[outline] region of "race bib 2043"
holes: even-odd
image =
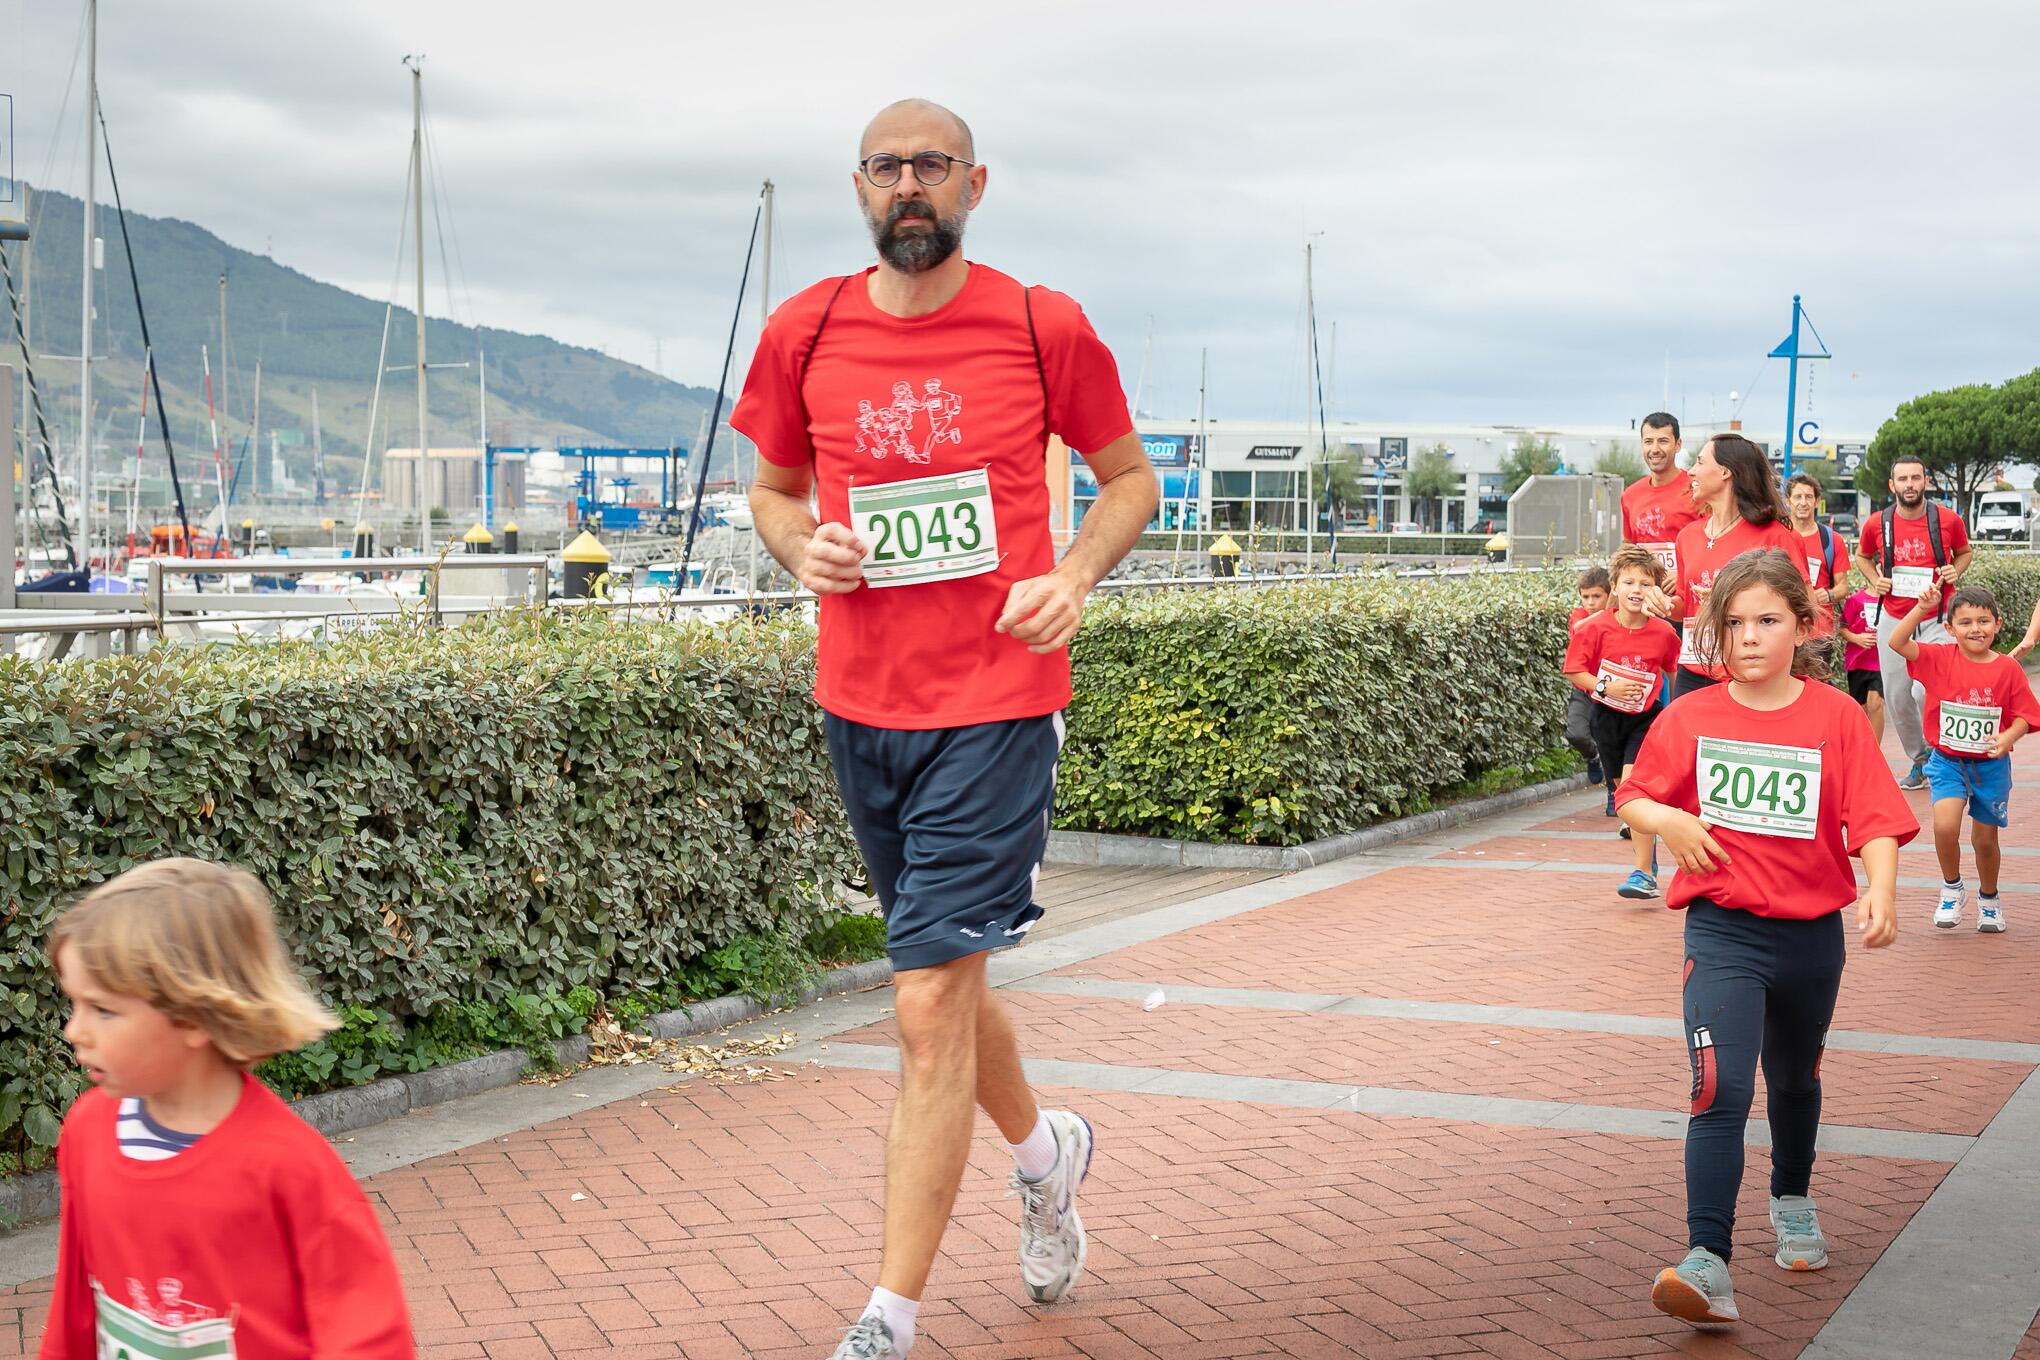
[[[1659,677],[1654,673],[1634,668],[1604,659],[1600,664],[1598,675],[1611,681],[1619,680],[1633,682],[1640,687],[1635,694],[1627,698],[1618,698],[1612,693],[1595,697],[1595,701],[1609,708],[1632,714],[1644,712],[1654,697]]]
[[[1821,752],[1816,749],[1700,737],[1697,743],[1697,779],[1701,818],[1711,825],[1752,833],[1801,840],[1816,839],[1821,781]]]
[[[848,488],[851,528],[865,544],[864,579],[872,587],[887,587],[966,578],[994,571],[1000,560],[987,470],[981,469]]]

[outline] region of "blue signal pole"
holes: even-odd
[[[1801,327],[1804,314],[1800,295],[1794,294],[1791,331],[1788,337],[1770,352],[1769,357],[1785,357],[1789,362],[1787,415],[1784,437],[1782,464],[1782,480],[1789,481],[1793,473],[1794,450],[1797,442],[1796,401],[1797,367],[1801,359],[1827,359],[1831,358],[1817,332],[1813,332],[1815,341],[1820,347],[1818,352],[1808,353],[1801,350]],[[1806,328],[1813,330],[1809,321]]]

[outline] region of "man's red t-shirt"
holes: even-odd
[[[1893,514],[1893,567],[1917,567],[1931,569],[1935,566],[1926,516],[1908,520],[1901,514]],[[1946,561],[1950,563],[1970,545],[1966,526],[1952,508],[1928,501],[1926,510],[1939,516]],[[1858,550],[1883,572],[1882,511],[1869,515],[1862,524]],[[1895,589],[1884,601],[1884,612],[1903,618],[1918,600],[1915,595],[1900,595]]]
[[[2033,728],[2040,728],[2040,702],[2036,700],[2022,666],[2008,655],[1993,652],[1983,662],[1971,661],[1956,643],[1920,644],[1917,657],[1908,663],[1908,675],[1922,684],[1925,696],[1921,725],[1928,743],[1945,753],[1973,758],[1984,753],[1946,742],[1940,713],[1944,702],[2000,710],[1999,731],[2021,717]]]
[[[99,1332],[154,1339],[165,1355],[183,1347],[217,1347],[244,1360],[312,1360],[335,1355],[367,1360],[412,1360],[413,1340],[398,1270],[373,1209],[331,1146],[260,1082],[246,1076],[238,1105],[218,1127],[172,1158],[146,1162],[125,1156],[117,1141],[118,1101],[95,1089],[80,1096],[64,1119],[57,1155],[61,1193],[58,1266],[39,1360],[91,1360],[100,1353]]]
[[[1742,781],[1755,809],[1806,813],[1811,818],[1811,840],[1744,830],[1715,822],[1709,829],[1731,862],[1704,875],[1678,869],[1666,893],[1667,906],[1679,910],[1698,897],[1761,916],[1810,920],[1844,908],[1859,897],[1850,858],[1872,840],[1889,836],[1903,845],[1918,834],[1918,822],[1884,760],[1861,707],[1831,685],[1806,680],[1796,701],[1768,713],[1748,708],[1735,700],[1731,684],[1687,694],[1660,713],[1645,737],[1634,767],[1615,792],[1617,808],[1640,797],[1702,816],[1702,793],[1717,799]],[[1727,767],[1712,760],[1722,747],[1708,751],[1707,788],[1702,789],[1702,737],[1769,748],[1769,752],[1733,747]],[[1778,785],[1764,782],[1796,763],[1801,767]],[[1790,782],[1817,768],[1818,784]]]
[[[1562,669],[1568,675],[1581,672],[1598,677],[1604,662],[1649,675],[1649,688],[1641,700],[1623,704],[1597,698],[1596,702],[1631,712],[1646,711],[1656,700],[1663,675],[1674,667],[1680,648],[1680,635],[1664,620],[1649,615],[1641,627],[1632,629],[1623,624],[1615,613],[1602,611],[1572,632]]]
[[[1686,525],[1704,517],[1705,511],[1693,503],[1690,488],[1690,478],[1682,472],[1662,486],[1654,485],[1649,475],[1627,486],[1621,497],[1622,534],[1625,541],[1643,546],[1652,551],[1670,572],[1675,570],[1674,547],[1680,532]]]
[[[868,274],[825,280],[782,303],[766,326],[730,424],[755,442],[761,457],[785,467],[814,464],[820,522],[850,523],[849,488],[986,469],[1001,560],[995,569],[967,578],[858,589],[820,599],[817,700],[831,714],[868,725],[896,729],[933,729],[1039,716],[1065,708],[1071,695],[1068,649],[1041,656],[994,628],[1013,583],[1048,573],[1054,566],[1044,459],[1051,430],[1080,453],[1094,453],[1134,429],[1113,358],[1073,299],[1042,287],[1031,290],[1031,312],[1041,363],[1029,335],[1028,300],[1017,280],[974,263],[961,292],[937,311],[905,319],[882,312],[868,298]]]
[[[1834,570],[1828,566],[1821,528],[1817,526],[1813,532],[1799,535],[1805,547],[1806,569],[1813,589],[1833,591],[1838,571],[1846,571],[1849,565],[1847,544],[1837,536],[1834,549],[1835,557]],[[1830,636],[1834,633],[1834,607],[1832,601],[1826,606],[1816,604],[1817,618],[1812,635],[1815,639]]]
[[[1686,623],[1686,639],[1689,650],[1697,641],[1695,622],[1714,578],[1736,556],[1756,549],[1777,549],[1784,552],[1804,571],[1804,546],[1799,537],[1785,522],[1776,520],[1758,527],[1740,519],[1718,540],[1708,539],[1705,519],[1686,525],[1677,541],[1676,591]],[[1726,677],[1726,670],[1718,664],[1708,667],[1692,662],[1681,662],[1685,669],[1719,680]]]

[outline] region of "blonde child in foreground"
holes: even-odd
[[[1933,805],[1935,845],[1943,882],[1932,924],[1943,929],[1959,926],[1967,895],[1961,874],[1960,832],[1965,809],[1970,816],[1979,883],[1977,931],[2002,934],[2007,924],[1998,895],[2001,860],[2000,828],[2007,826],[2012,783],[2010,750],[2040,719],[2040,708],[2019,662],[1992,649],[2003,621],[1996,597],[1984,587],[1962,587],[1952,595],[1945,627],[1954,643],[1918,643],[1914,632],[1924,620],[1938,616],[1942,593],[1938,583],[1931,583],[1890,637],[1889,645],[1906,663],[1909,677],[1921,684],[1924,694],[1922,718],[1928,753],[1925,769]]]
[[[72,1011],[64,1033],[94,1086],[71,1105],[57,1148],[61,1196],[59,1263],[40,1360],[91,1360],[96,1355],[228,1355],[243,1360],[304,1357],[409,1360],[414,1348],[397,1269],[371,1206],[329,1145],[247,1070],[257,1061],[314,1040],[336,1024],[303,987],[278,937],[269,898],[255,878],[241,870],[192,859],[168,859],[141,866],[95,889],[60,918],[48,947]]]
[[[1855,702],[1824,681],[1824,648],[1808,646],[1817,618],[1800,554],[1758,548],[1735,557],[1716,575],[1699,620],[1708,644],[1702,662],[1723,667],[1729,681],[1676,698],[1650,728],[1631,774],[1616,791],[1620,814],[1642,835],[1660,835],[1678,867],[1667,894],[1668,906],[1685,909],[1683,1015],[1692,1073],[1691,1117],[1685,1137],[1688,1253],[1656,1276],[1651,1300],[1661,1311],[1702,1325],[1738,1319],[1728,1266],[1755,1075],[1762,1061],[1771,1141],[1770,1213],[1778,1267],[1791,1270],[1823,1269],[1829,1256],[1810,1192],[1822,1098],[1820,1062],[1845,963],[1844,909],[1854,903],[1863,946],[1881,949],[1896,937],[1895,897],[1899,848],[1919,827]],[[1850,856],[1859,856],[1869,882],[1859,898]]]

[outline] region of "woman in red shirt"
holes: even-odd
[[[1879,949],[1894,940],[1898,850],[1919,828],[1855,702],[1824,681],[1824,652],[1808,645],[1816,615],[1797,542],[1789,552],[1746,552],[1718,572],[1700,619],[1707,664],[1724,666],[1730,680],[1673,703],[1650,729],[1630,775],[1616,792],[1619,812],[1638,834],[1661,836],[1678,867],[1666,897],[1669,907],[1686,909],[1683,1012],[1694,1082],[1685,1150],[1689,1253],[1657,1276],[1651,1297],[1660,1310],[1697,1323],[1728,1323],[1737,1317],[1727,1268],[1755,1073],[1762,1059],[1772,1140],[1771,1213],[1781,1268],[1822,1269],[1828,1253],[1809,1193],[1821,1103],[1820,1060],[1845,961],[1842,910],[1854,902],[1864,946]],[[1859,901],[1850,856],[1861,857],[1870,885]]]
[[[1705,507],[1705,516],[1682,529],[1676,541],[1675,597],[1668,599],[1658,592],[1652,606],[1676,604],[1684,621],[1682,653],[1671,693],[1672,700],[1722,681],[1726,671],[1703,660],[1703,641],[1695,627],[1716,574],[1738,555],[1758,548],[1778,548],[1800,561],[1804,548],[1792,529],[1768,460],[1759,447],[1739,434],[1717,434],[1706,441],[1690,473],[1695,501]]]

